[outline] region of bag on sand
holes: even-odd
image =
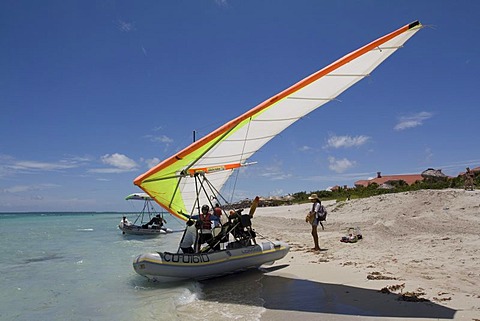
[[[347,229],[347,235],[342,237],[340,241],[346,243],[355,243],[359,240],[363,238],[363,237],[359,228],[358,227],[354,228],[352,227]]]

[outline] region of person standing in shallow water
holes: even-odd
[[[308,198],[313,202],[312,209],[310,212],[311,215],[313,215],[313,220],[311,223],[312,227],[312,231],[311,232],[314,242],[314,246],[313,250],[316,251],[320,251],[318,236],[317,228],[320,221],[319,218],[319,213],[321,205],[321,202],[317,195],[318,194],[310,194],[312,195]]]
[[[196,228],[193,220],[188,220],[186,223],[187,227],[183,237],[180,244],[180,247],[184,254],[185,253],[195,253],[194,247],[197,237],[197,228]]]

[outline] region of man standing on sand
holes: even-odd
[[[320,251],[320,249],[318,241],[318,237],[317,228],[320,221],[319,216],[319,214],[321,206],[321,202],[317,195],[318,194],[310,194],[312,195],[308,198],[313,202],[312,209],[309,213],[314,216],[312,223],[311,221],[312,229],[311,234],[312,234],[314,242],[314,246],[313,250],[316,251]]]
[[[469,190],[473,191],[474,189],[474,179],[475,173],[472,171],[471,171],[469,167],[466,168],[465,179],[465,190]]]

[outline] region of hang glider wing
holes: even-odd
[[[216,189],[220,191],[222,187],[234,170],[244,165],[251,156],[270,140],[289,126],[312,111],[335,99],[344,91],[371,73],[379,65],[399,48],[423,26],[416,21],[386,35],[350,53],[324,68],[316,72],[227,123],[154,167],[134,180],[134,184],[138,186],[174,215],[186,221],[192,212],[198,196],[200,204],[209,204],[207,196],[199,196],[195,183],[194,176],[199,173],[205,174]]]

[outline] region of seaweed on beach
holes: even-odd
[[[380,290],[381,293],[390,294],[388,293],[396,292],[400,291],[402,293],[405,286],[405,283],[400,284],[394,285],[393,285],[385,287]]]
[[[396,293],[400,296],[396,299],[400,301],[413,302],[430,302],[430,300],[420,297],[426,294],[423,290],[424,289],[419,289],[416,291],[407,292],[403,293],[403,290],[405,286],[405,282],[401,284],[395,285],[385,287],[380,290],[380,292],[386,294],[395,293],[396,291],[400,291],[400,293]]]
[[[423,292],[415,292],[411,291],[413,292],[406,292],[402,294],[401,295],[398,299],[399,301],[416,302],[430,302],[430,300],[423,298],[419,297],[425,295],[425,293]]]
[[[438,297],[433,297],[432,299],[437,302],[450,301],[452,299],[451,296],[446,297],[444,296],[450,294],[447,292],[439,292],[437,293]]]
[[[380,272],[372,272],[368,274],[367,277],[368,280],[397,280],[397,278],[389,276],[382,275]]]

